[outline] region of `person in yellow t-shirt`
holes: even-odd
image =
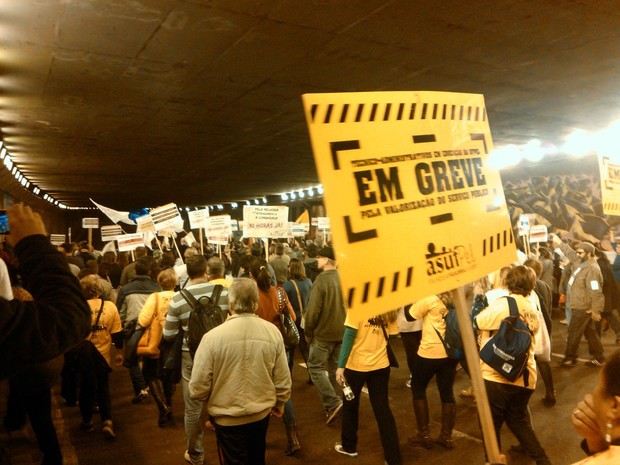
[[[388,465],[401,465],[401,458],[397,428],[388,400],[388,389],[390,370],[385,334],[398,334],[399,330],[396,321],[396,312],[391,312],[387,315],[383,315],[362,321],[354,321],[349,312],[345,321],[345,330],[336,373],[336,379],[341,386],[345,380],[350,386],[355,397],[350,400],[344,399],[341,438],[341,443],[334,446],[337,452],[352,457],[357,457],[357,433],[359,418],[359,398],[364,384],[367,386],[370,400],[378,427],[385,460]]]
[[[162,427],[173,419],[171,403],[175,388],[175,384],[171,380],[160,377],[161,369],[159,345],[161,341],[166,316],[171,299],[175,293],[174,289],[179,278],[173,268],[168,268],[161,271],[156,278],[163,291],[150,294],[147,298],[138,318],[138,323],[141,327],[146,328],[137,348],[137,355],[142,357],[142,373],[152,396],[156,403],[159,412],[158,425]]]
[[[102,430],[107,440],[116,438],[111,417],[111,401],[109,387],[109,375],[112,363],[112,344],[116,347],[122,347],[122,326],[117,308],[113,302],[105,301],[101,298],[103,290],[96,275],[88,275],[79,281],[92,313],[92,332],[87,339],[93,344],[100,356],[96,352],[85,350],[80,356],[80,379],[79,405],[82,418],[80,429],[87,432],[93,431],[92,416],[93,407],[96,399],[103,426]],[[115,356],[118,366],[122,359],[120,351]]]
[[[412,380],[412,388],[414,411],[418,430],[417,435],[408,438],[408,443],[414,446],[430,449],[436,443],[448,449],[453,449],[452,432],[454,427],[456,412],[455,400],[453,392],[453,386],[456,373],[457,360],[448,357],[442,341],[439,336],[445,337],[446,328],[445,317],[448,312],[447,305],[452,305],[454,299],[453,291],[423,298],[412,305],[407,312],[408,319],[423,320],[422,329],[422,337],[416,358],[413,363],[413,368],[415,375]],[[426,394],[426,388],[435,375],[442,405],[441,431],[438,439],[432,440],[430,434],[430,419],[429,406]]]

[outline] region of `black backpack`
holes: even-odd
[[[519,377],[524,376],[524,384],[527,388],[529,381],[529,372],[527,368],[530,348],[533,340],[532,332],[520,316],[516,302],[514,298],[506,296],[509,305],[510,315],[503,319],[498,330],[484,346],[480,352],[480,358],[510,382],[515,382]]]
[[[224,313],[218,304],[223,285],[216,285],[213,290],[211,296],[202,296],[197,300],[189,290],[183,288],[180,292],[183,297],[192,309],[188,320],[187,343],[192,359],[204,335],[212,329],[222,324],[225,320]]]
[[[458,323],[457,312],[452,304],[448,304],[446,307],[448,311],[444,318],[446,326],[445,336],[443,338],[437,328],[433,328],[437,334],[445,348],[448,357],[456,360],[460,360],[464,359],[464,348]]]

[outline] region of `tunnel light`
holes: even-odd
[[[313,197],[314,195],[314,190],[313,188],[309,188],[307,191],[309,197]]]
[[[2,150],[0,152],[0,159],[3,160],[4,160],[7,151],[6,148],[2,148]]]
[[[305,196],[305,194],[303,190],[300,190],[298,193],[299,198],[304,198]]]
[[[320,184],[317,188],[317,191],[319,195],[322,195],[324,192],[323,186],[321,185]]]
[[[281,194],[281,198],[283,201],[287,201],[288,199],[288,194],[284,193],[285,194]]]
[[[267,199],[268,198],[264,197],[262,199],[263,204],[267,204]]]
[[[257,205],[259,204],[259,200],[258,199],[254,199],[254,204]]]
[[[290,198],[293,200],[297,199],[296,198],[296,194],[293,192],[291,193],[290,194]]]

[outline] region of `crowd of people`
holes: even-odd
[[[84,434],[100,430],[107,440],[115,440],[108,375],[113,368],[125,366],[134,391],[133,404],[154,399],[153,426],[169,427],[174,409],[183,409],[186,450],[178,452],[189,465],[204,464],[203,432],[207,427],[215,431],[221,464],[264,464],[269,418],[283,418],[287,433],[286,455],[294,455],[303,448],[293,404],[291,374],[297,347],[329,424],[342,416],[341,437],[334,452],[357,458],[360,396],[366,385],[387,465],[401,465],[401,445],[388,394],[391,367],[390,340],[399,335],[405,349],[417,433],[407,439],[407,445],[429,449],[438,446],[450,450],[457,446],[452,436],[456,418],[454,382],[459,361],[468,374],[466,362],[454,358],[446,348],[447,316],[455,301],[454,291],[431,296],[360,322],[347,313],[340,286],[337,257],[331,245],[275,241],[270,245],[244,240],[220,253],[191,244],[182,244],[179,253],[137,248],[132,261],[126,253],[97,253],[87,244],[64,244],[56,251],[49,243],[39,216],[18,205],[11,210],[13,254],[7,251],[0,263],[0,304],[3,308],[2,327],[0,377],[10,379],[9,404],[4,424],[8,430],[19,429],[29,418],[46,465],[62,465],[62,456],[49,410],[53,374],[62,371],[62,396],[68,405],[79,405]],[[578,463],[601,464],[620,460],[620,351],[605,357],[600,338],[603,318],[613,331],[620,330],[613,265],[594,244],[583,242],[568,243],[551,234],[549,245],[470,285],[471,317],[479,348],[484,348],[514,307],[532,335],[524,373],[511,382],[484,361],[480,364],[497,439],[504,422],[520,443],[516,448],[540,465],[552,464],[534,429],[528,406],[540,372],[545,388],[544,406],[552,407],[556,402],[550,355],[551,313],[564,310],[569,330],[561,368],[576,366],[579,342],[585,335],[590,353],[589,367],[602,367],[595,390],[574,408],[572,420],[587,458]],[[214,298],[225,322],[208,332],[194,351],[188,341],[190,315],[197,300]],[[427,389],[435,376],[441,402],[441,427],[437,436],[432,437]],[[297,346],[285,346],[281,335],[283,314],[294,321],[301,338]],[[177,384],[182,388],[183,406],[172,405]],[[478,396],[471,388],[460,394]],[[101,422],[95,423],[92,412],[97,412]]]

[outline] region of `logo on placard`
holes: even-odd
[[[431,242],[427,247],[428,252],[425,256],[427,265],[427,274],[432,281],[440,281],[460,274],[475,268],[476,264],[471,244],[467,245],[455,245],[450,248],[445,246],[440,247]]]

